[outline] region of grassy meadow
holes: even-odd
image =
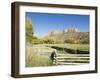
[[[53,64],[52,65],[52,60],[50,59],[49,52],[50,52],[54,49],[52,49],[48,47],[46,47],[42,45],[32,45],[28,44],[26,48],[26,67],[31,67],[35,66],[33,67],[38,66],[52,66]]]
[[[41,44],[35,45],[37,44],[33,45],[28,44],[26,48],[26,67],[31,67],[35,66],[33,67],[39,66],[37,67],[42,66],[54,66],[54,64],[53,64],[51,59],[50,58],[50,54],[48,53],[51,53],[54,49],[50,47],[53,46],[57,46],[58,47],[71,49],[76,50],[76,49],[84,51],[89,51],[89,45],[85,44],[81,45],[83,44],[79,45],[81,44]],[[56,49],[58,55],[61,54],[66,54],[67,58],[69,56],[73,56],[74,58],[74,55],[72,55],[69,53],[63,50],[64,49],[61,50],[57,49],[59,50]],[[85,60],[87,60],[86,58]]]

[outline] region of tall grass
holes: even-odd
[[[89,51],[89,44],[40,44],[34,45],[30,44],[26,44],[26,59],[25,57],[26,63],[26,67],[32,67],[47,66],[54,66],[51,59],[49,54],[46,52],[51,52],[55,49],[53,49],[49,46],[57,46],[58,47],[71,49],[76,50],[77,49],[78,50],[85,51]],[[64,53],[62,54],[66,54],[66,56],[70,56],[74,57],[75,55],[74,54],[72,55],[68,53],[63,50],[57,50],[56,48],[57,52],[58,55]]]
[[[26,50],[26,67],[31,67],[44,66],[52,66],[52,61],[49,56],[45,55],[42,55],[38,53],[38,49],[37,51],[34,47],[30,46],[27,45]]]

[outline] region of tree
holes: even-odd
[[[30,43],[32,42],[33,34],[34,34],[32,21],[30,18],[26,18],[26,41]]]
[[[34,34],[33,26],[32,21],[30,18],[26,18],[26,34],[30,34],[30,35]]]

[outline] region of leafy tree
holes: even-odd
[[[30,34],[30,35],[34,34],[33,27],[32,20],[28,18],[26,18],[26,34]]]
[[[26,41],[30,43],[31,43],[33,38],[34,38],[33,35],[34,34],[32,21],[30,18],[26,18]]]

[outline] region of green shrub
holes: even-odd
[[[82,39],[80,42],[80,43],[85,44],[89,44],[89,40],[87,39]]]
[[[32,43],[35,44],[43,44],[43,40],[37,39],[33,39]]]
[[[68,39],[67,39],[63,42],[65,43],[69,43],[73,44],[74,43],[74,39],[70,38]]]
[[[42,41],[45,43],[48,44],[54,44],[56,42],[52,39],[47,39]]]

